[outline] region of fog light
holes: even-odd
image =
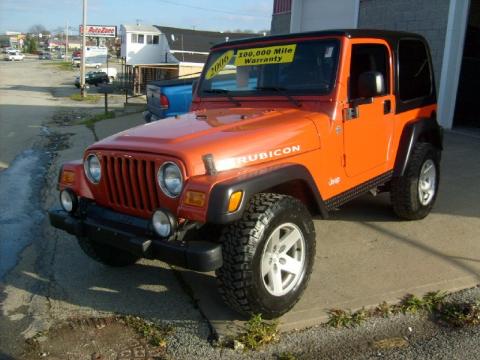
[[[72,214],[76,210],[78,205],[78,201],[77,197],[74,192],[70,189],[65,189],[60,192],[60,203],[63,209],[68,212]]]
[[[152,224],[155,231],[159,236],[166,238],[173,234],[176,227],[176,222],[174,217],[168,212],[164,210],[157,210],[153,213],[152,220]]]

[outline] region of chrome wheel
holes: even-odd
[[[290,292],[303,278],[305,271],[305,250],[306,248],[304,236],[298,227],[292,223],[286,223],[277,227],[271,234],[267,240],[262,254],[261,263],[261,274],[264,286],[269,293],[274,296],[282,296]]]
[[[436,188],[436,168],[434,163],[431,159],[427,159],[421,167],[418,185],[418,194],[420,203],[424,206],[428,205],[434,197]]]

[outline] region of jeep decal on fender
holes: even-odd
[[[295,146],[290,146],[267,151],[265,152],[254,153],[236,157],[221,159],[215,162],[215,166],[218,171],[222,171],[237,168],[260,160],[264,160],[283,156],[284,155],[288,155],[296,152],[300,152],[302,146],[298,145],[293,145]]]

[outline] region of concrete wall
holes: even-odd
[[[357,28],[358,4],[359,0],[293,0],[292,5],[292,11],[290,32],[300,32],[344,28]]]
[[[447,27],[450,0],[360,0],[360,4],[358,24],[358,28],[368,28],[385,29],[406,31],[418,33],[424,36],[428,41],[431,51],[437,89],[439,88],[444,46]]]

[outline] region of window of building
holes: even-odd
[[[159,44],[159,36],[157,35],[147,35],[147,44]]]
[[[131,41],[132,43],[136,43],[143,44],[144,42],[144,35],[142,34],[131,34]]]
[[[405,101],[430,95],[432,90],[431,70],[429,60],[425,46],[421,41],[415,40],[401,40],[399,47],[399,93],[401,101]]]
[[[350,75],[349,98],[352,99],[359,99],[358,88],[358,83],[360,75],[365,72],[371,71],[375,71],[379,72],[383,75],[385,83],[385,94],[389,93],[389,85],[390,73],[388,57],[388,50],[385,45],[377,44],[360,44],[351,46],[352,48]]]

